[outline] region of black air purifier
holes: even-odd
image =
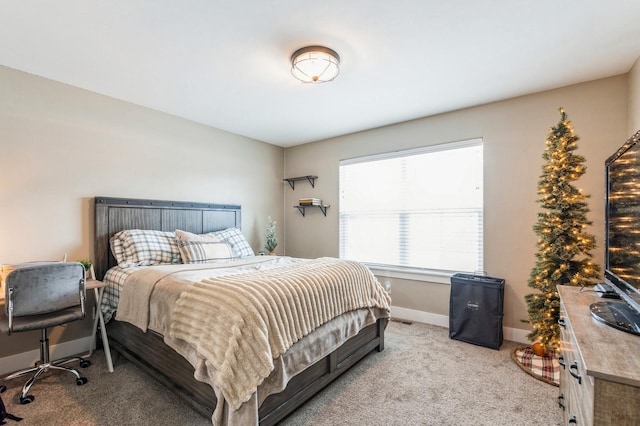
[[[458,273],[451,276],[451,286],[449,320],[449,338],[493,349],[499,349],[503,341],[503,330],[502,326],[503,312],[504,289],[505,279]]]

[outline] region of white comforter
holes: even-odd
[[[183,292],[174,309],[170,332],[170,339],[180,340],[191,346],[208,368],[208,381],[220,390],[233,409],[238,409],[256,390],[258,386],[273,370],[273,361],[285,352],[297,341],[328,321],[344,313],[362,308],[376,308],[389,309],[389,297],[379,284],[369,269],[359,263],[331,258],[321,258],[268,270],[206,279],[193,285]]]

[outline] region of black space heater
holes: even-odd
[[[451,285],[449,319],[449,338],[493,349],[499,349],[503,341],[503,329],[502,325],[503,313],[504,288],[505,280],[488,276],[457,273],[451,276]]]

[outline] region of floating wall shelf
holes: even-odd
[[[293,190],[295,190],[295,182],[298,181],[307,180],[311,185],[313,189],[315,186],[315,181],[318,177],[319,176],[305,175],[307,176],[303,176],[291,178],[286,178],[282,180],[288,182],[292,189]]]
[[[316,207],[320,209],[325,217],[326,217],[327,209],[331,206],[327,205],[295,205],[297,206],[293,206],[298,209],[304,218],[305,214],[305,209],[307,208],[311,208]]]

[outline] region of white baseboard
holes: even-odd
[[[40,358],[40,348],[6,357],[0,359],[0,375],[4,375],[33,366]],[[88,336],[83,338],[70,341],[50,346],[50,358],[53,360],[88,352],[92,337]]]
[[[449,328],[449,316],[393,306],[391,306],[391,316],[395,318],[418,322]],[[0,359],[0,375],[4,375],[12,372],[32,366],[40,357],[39,349],[29,351],[6,357]],[[50,346],[50,355],[51,359],[57,359],[81,353],[87,353],[91,342],[91,336]],[[503,332],[505,340],[526,344],[530,343],[526,336],[530,332],[526,330],[504,327]]]
[[[395,306],[391,306],[391,314],[392,318],[400,319],[418,322],[435,325],[447,328],[449,327],[449,317],[444,315],[430,313],[428,312],[409,309]]]
[[[412,321],[435,325],[447,328],[449,327],[449,317],[445,315],[437,314],[394,306],[391,306],[391,312],[392,318],[402,319]],[[513,341],[518,343],[529,344],[531,343],[526,336],[529,334],[529,330],[518,329],[507,327],[503,327],[503,334],[505,340]]]

